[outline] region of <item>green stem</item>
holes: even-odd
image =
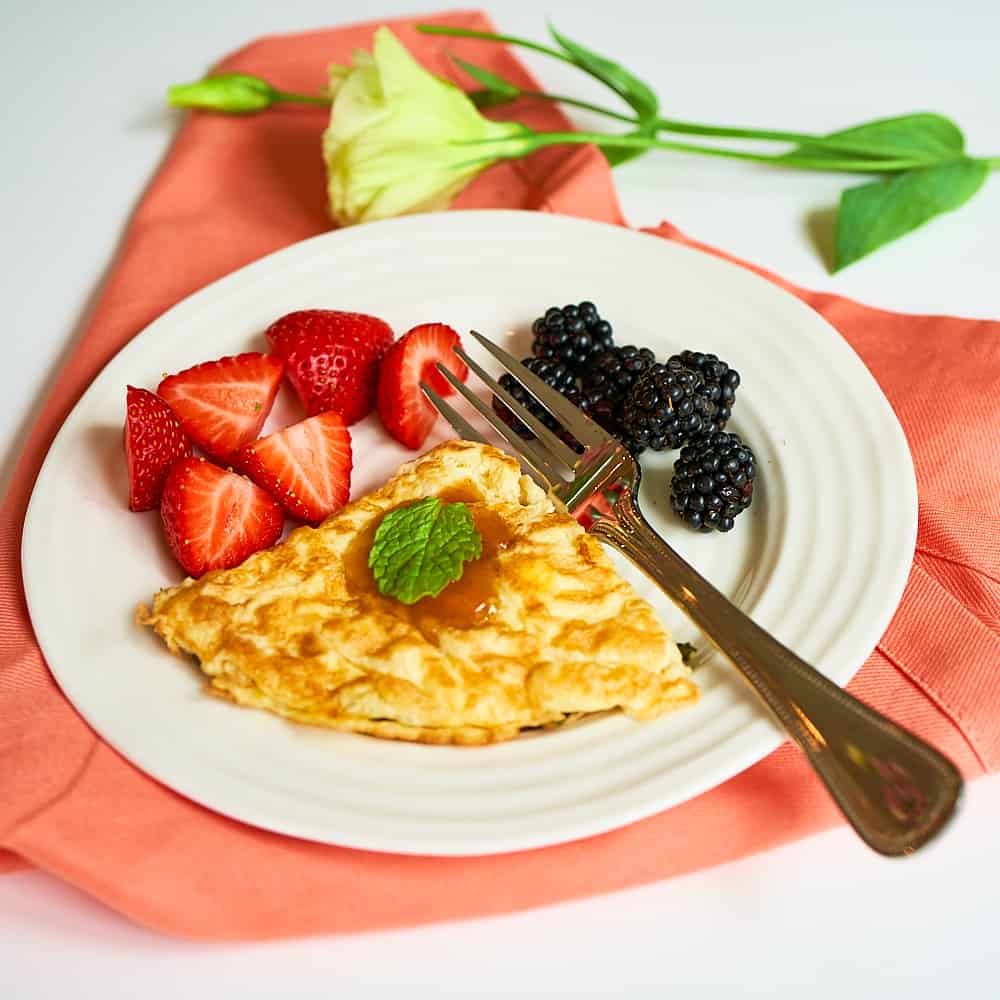
[[[332,102],[332,98],[328,96],[303,94],[279,91],[275,91],[274,98],[277,101],[331,106]]]
[[[669,119],[657,119],[656,130],[683,134],[778,141],[797,143],[817,141],[820,137],[812,135],[781,131],[720,126],[710,126]],[[550,56],[590,73],[564,52],[520,37],[453,27],[422,24],[416,26],[419,33],[505,43],[522,47]],[[558,95],[524,91],[523,95],[564,103],[626,122],[638,124],[637,119],[599,106]]]
[[[814,135],[776,130],[721,126],[714,126],[669,119],[658,119],[656,123],[657,130],[680,134],[687,134],[711,137],[740,138],[795,143],[808,143],[823,142],[823,137]]]
[[[557,59],[586,73],[603,84],[608,85],[607,81],[598,74],[563,51],[556,49],[516,36],[443,26],[424,24],[417,24],[416,29],[419,33],[504,43],[522,47]],[[636,121],[596,106],[563,98],[548,98],[557,100],[613,117],[623,121]],[[538,92],[531,92],[532,96],[549,97]]]
[[[636,148],[655,148],[687,153],[758,162],[800,169],[841,172],[865,173],[896,172],[928,165],[926,161],[913,160],[831,159],[815,159],[791,154],[769,155],[635,136],[618,136],[599,133],[571,132],[567,133],[537,133],[531,138],[534,149],[551,145],[592,143],[601,147]],[[524,134],[516,134],[489,142],[524,141]]]
[[[660,118],[654,122],[657,131],[710,137],[737,138],[793,143],[824,143],[824,137],[803,133],[724,126],[705,125],[677,120]],[[631,125],[640,125],[639,118],[569,96],[537,91],[520,91],[520,97],[560,103],[604,116]],[[280,101],[329,106],[333,100],[327,96],[275,91],[275,99]],[[719,150],[715,155],[737,158],[758,158],[753,154]],[[1000,157],[984,161],[993,169],[1000,167]],[[692,146],[687,150],[709,153],[709,148]],[[662,148],[681,149],[684,144],[673,144]],[[627,145],[608,141],[603,145]],[[902,169],[884,165],[881,169]],[[554,50],[545,50],[559,56]],[[802,159],[801,162],[814,162]],[[829,169],[838,169],[835,165]]]
[[[793,143],[823,143],[823,137],[809,134],[782,131],[724,126],[705,125],[677,120],[660,118],[653,123],[657,131],[710,137],[751,139]],[[631,125],[640,125],[639,118],[585,101],[565,95],[525,90],[518,96],[563,104],[601,115]],[[333,100],[327,96],[275,91],[275,99],[280,101],[329,106]],[[1000,159],[986,161],[993,169],[1000,164]],[[753,154],[744,154],[722,152],[718,154],[742,157]],[[691,147],[703,151],[707,151],[707,147]]]
[[[885,154],[868,152],[863,146],[852,148],[849,141],[837,140],[832,142],[824,136],[779,130],[707,125],[678,120],[659,118],[653,123],[657,131],[712,137],[823,145],[844,153],[869,158],[883,158]],[[525,48],[553,57],[582,70],[606,85],[606,80],[562,51],[516,36],[444,26],[421,24],[416,26],[418,31],[427,34],[505,43]],[[595,105],[560,96],[536,92],[525,92],[525,96],[557,101],[635,125],[641,124],[639,119]],[[810,164],[809,169],[822,169],[817,162],[805,157],[795,157],[799,164]],[[714,155],[748,159],[753,155],[734,152],[721,152]],[[889,165],[900,161],[886,160],[881,170],[903,169]],[[844,160],[846,164],[860,161]],[[988,161],[993,169],[995,165],[994,161]],[[915,162],[911,166],[922,165]]]
[[[480,40],[506,43],[529,49],[561,60],[572,65],[577,65],[570,57],[560,51],[520,37],[438,25],[418,24],[415,30],[424,34],[475,39]]]
[[[824,142],[823,137],[817,135],[774,130],[726,126],[713,126],[671,119],[660,118],[651,123],[656,131],[710,137],[754,139],[798,144]],[[617,112],[607,108],[566,96],[535,91],[522,91],[520,96],[546,100],[565,104],[605,116],[628,124],[639,125],[640,121],[637,117]]]
[[[549,101],[568,105],[605,116],[621,122],[634,125],[638,124],[638,118],[621,113],[581,100],[563,95],[550,94],[542,91],[520,91],[518,96]]]
[[[743,138],[793,143],[818,143],[823,141],[823,137],[810,134],[771,130],[726,126],[713,126],[671,119],[660,118],[651,123],[657,131],[713,137]],[[520,91],[519,96],[565,104],[598,114],[630,125],[640,125],[640,120],[635,116],[617,112],[608,108],[567,96],[537,91]]]

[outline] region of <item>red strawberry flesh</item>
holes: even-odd
[[[284,361],[289,380],[310,415],[332,410],[340,414],[348,425],[365,417],[375,408],[380,364],[393,339],[392,330],[383,320],[365,314],[328,310],[313,309],[294,312],[280,318],[266,332],[274,353]]]
[[[282,360],[271,355],[250,352],[200,364],[164,379],[156,392],[172,406],[189,438],[210,457],[225,462],[237,450],[257,437],[273,404],[283,372]]]
[[[388,324],[376,317],[360,313],[322,309],[309,309],[289,313],[274,322],[266,331],[266,335],[272,346],[272,352],[284,359],[288,357],[304,337],[320,335],[337,340],[356,341],[360,347],[368,345],[371,354],[381,356],[392,342],[393,334]]]
[[[150,510],[158,506],[169,469],[177,459],[191,454],[191,445],[174,413],[166,402],[148,390],[128,386],[126,397],[126,417],[124,439],[129,481],[129,508],[134,511]]]
[[[276,500],[245,477],[223,469],[203,459],[188,456],[174,463],[167,477],[160,508],[167,542],[176,559],[189,575],[197,577],[210,570],[231,568],[240,564],[250,555],[273,544],[280,536],[283,524],[283,512]]]
[[[445,324],[431,323],[417,326],[392,345],[383,362],[379,381],[378,410],[384,426],[395,439],[413,450],[421,447],[435,424],[438,414],[421,390],[420,382],[425,381],[442,396],[454,391],[451,386],[435,367],[439,362],[463,382],[467,376],[467,367],[454,353],[453,348],[461,343],[457,332]]]
[[[245,446],[234,459],[235,464],[255,482],[274,496],[291,516],[311,524],[317,524],[344,505],[349,498],[352,455],[350,434],[343,419],[336,412],[330,411],[307,419]]]

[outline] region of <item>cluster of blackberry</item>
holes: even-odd
[[[610,348],[613,342],[613,331],[610,324],[600,316],[593,302],[585,301],[575,305],[549,308],[544,315],[536,319],[532,326],[533,339],[532,354],[537,357],[558,360],[576,374],[583,370],[592,355]]]
[[[581,408],[606,429],[617,435],[621,434],[620,406],[635,384],[656,363],[652,350],[629,345],[622,347],[611,346],[593,356],[581,379]]]
[[[741,375],[714,354],[685,350],[659,363],[650,349],[615,345],[611,323],[601,317],[594,303],[587,301],[574,305],[550,308],[532,324],[532,356],[522,363],[623,442],[636,457],[646,450],[683,449],[675,464],[671,495],[671,506],[691,527],[701,531],[731,530],[735,516],[751,504],[755,468],[752,452],[735,434],[723,432],[731,415]],[[499,383],[550,428],[575,444],[557,422],[508,374]],[[524,438],[532,435],[500,400],[493,399],[494,410]]]
[[[576,405],[581,406],[582,400],[575,375],[560,361],[549,358],[534,356],[522,360],[525,367]],[[552,430],[565,436],[561,426],[510,374],[504,374],[499,380],[500,384],[516,400]],[[522,437],[529,439],[533,436],[531,432],[500,399],[494,397],[492,403],[495,412]]]
[[[755,472],[755,461],[752,453],[736,434],[721,432],[702,432],[683,445],[675,465],[670,497],[672,509],[691,527],[702,532],[717,530],[724,532],[732,529],[735,517],[751,505]]]

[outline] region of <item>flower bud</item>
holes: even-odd
[[[232,113],[249,113],[268,108],[279,95],[266,81],[251,75],[236,73],[226,73],[207,77],[194,83],[172,85],[168,90],[168,101],[172,106],[210,110]]]

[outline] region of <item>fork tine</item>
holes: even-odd
[[[572,471],[580,457],[562,441],[532,413],[520,403],[461,348],[456,346],[453,349],[456,354],[493,392],[508,408],[518,420],[525,424],[540,442]]]
[[[419,385],[433,405],[459,435],[462,439],[488,444],[487,440],[434,390],[422,381]],[[550,490],[551,484],[548,479],[535,469],[525,459],[521,462],[525,472],[543,489]]]
[[[473,393],[468,387],[442,364],[438,363],[436,367],[441,374],[465,399],[512,447],[519,456],[547,480],[545,488],[550,489],[560,485],[565,485],[566,480],[550,456],[541,451],[533,442],[522,439],[502,420],[493,411],[490,406]]]
[[[549,386],[505,351],[472,329],[469,334],[487,351],[546,409],[555,417],[570,434],[586,447],[598,447],[611,440],[611,436],[556,390]]]
[[[426,383],[421,380],[420,387],[433,405],[459,435],[463,439],[484,444],[488,443],[485,438],[448,403]]]

